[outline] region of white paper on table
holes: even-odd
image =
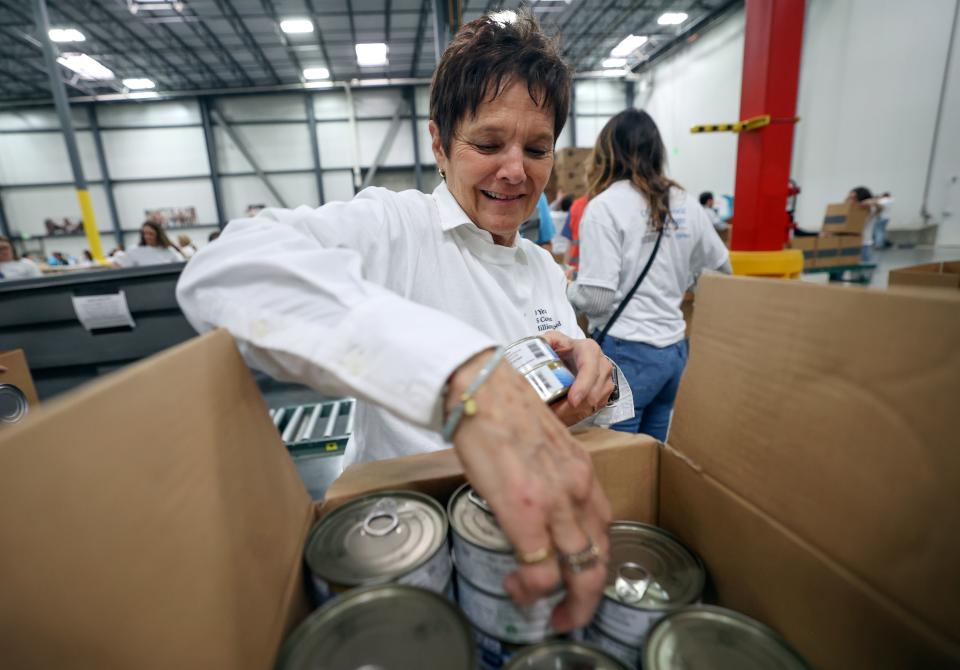
[[[84,296],[72,296],[74,309],[81,324],[89,331],[97,329],[120,327],[135,327],[135,323],[129,310],[124,291],[116,292],[118,293]]]

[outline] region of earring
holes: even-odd
[[[437,170],[442,179],[445,181],[446,177],[443,168],[438,166]]]

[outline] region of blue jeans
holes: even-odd
[[[873,231],[873,246],[878,249],[882,249],[885,248],[886,242],[886,229],[889,223],[889,219],[882,218],[875,221]]]
[[[621,369],[630,385],[633,395],[635,411],[635,417],[610,426],[616,431],[648,434],[661,441],[666,440],[670,420],[681,377],[688,358],[688,347],[686,339],[662,349],[648,344],[619,339],[608,335],[603,342],[602,349]]]

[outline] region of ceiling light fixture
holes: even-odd
[[[49,30],[48,34],[50,39],[55,42],[61,43],[72,42],[80,42],[85,41],[85,35],[75,28],[54,28]]]
[[[122,80],[122,84],[127,88],[131,90],[141,90],[152,89],[156,87],[156,83],[152,80],[148,78],[126,78]]]
[[[82,79],[91,80],[114,80],[114,74],[111,70],[95,59],[85,54],[79,53],[68,53],[60,56],[57,60],[57,62],[78,74]]]
[[[328,68],[322,67],[309,67],[303,69],[303,77],[307,80],[318,80],[329,79],[330,74]]]
[[[602,63],[602,67],[607,68],[622,68],[626,65],[627,61],[625,58],[606,58]]]
[[[138,91],[127,94],[127,98],[136,100],[149,99],[156,99],[160,97],[160,94],[154,91]]]
[[[638,48],[647,42],[648,37],[633,35],[631,34],[625,38],[615,47],[610,52],[611,57],[625,57],[631,54]]]
[[[281,20],[280,25],[281,30],[285,33],[292,34],[312,33],[314,30],[314,24],[310,19],[300,18],[291,18],[287,19]]]
[[[657,21],[659,25],[678,25],[687,20],[689,14],[682,12],[666,12],[659,17]]]
[[[388,64],[387,51],[387,45],[384,43],[361,43],[355,45],[358,64],[362,67],[380,66]]]

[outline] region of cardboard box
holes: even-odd
[[[552,176],[552,181],[555,188],[575,197],[579,197],[585,194],[588,188],[587,179],[587,163],[592,152],[592,148],[583,148],[567,147],[556,151]]]
[[[29,407],[27,416],[21,421],[27,421],[39,404],[39,400],[33,380],[27,362],[26,357],[22,349],[0,352],[0,368],[6,368],[6,372],[0,372],[0,384],[9,384],[15,386],[23,392],[27,400]]]
[[[700,279],[689,366],[681,386],[669,447],[645,437],[593,431],[582,436],[618,517],[654,521],[678,535],[703,557],[711,579],[707,598],[760,619],[782,633],[818,668],[940,668],[960,664],[960,460],[956,400],[960,395],[960,300],[944,292],[875,292],[791,282],[710,275]],[[318,514],[268,417],[262,400],[230,337],[219,331],[179,346],[42,407],[33,421],[0,433],[0,547],[0,646],[5,668],[269,668],[284,637],[308,612],[301,556],[305,536]],[[353,467],[329,491],[326,510],[366,491],[397,487],[417,488],[444,497],[462,480],[452,451]]]
[[[870,214],[869,208],[862,206],[858,203],[845,202],[828,205],[823,219],[822,232],[833,234],[862,234]]]
[[[788,243],[788,248],[802,250],[804,257],[804,269],[811,269],[817,266],[817,251],[819,236],[796,236]]]
[[[843,234],[822,234],[817,238],[816,263],[817,268],[857,265],[861,263],[863,242],[861,235]]]
[[[890,270],[888,284],[892,286],[913,286],[949,289],[960,289],[960,260],[953,261],[923,264]]]

